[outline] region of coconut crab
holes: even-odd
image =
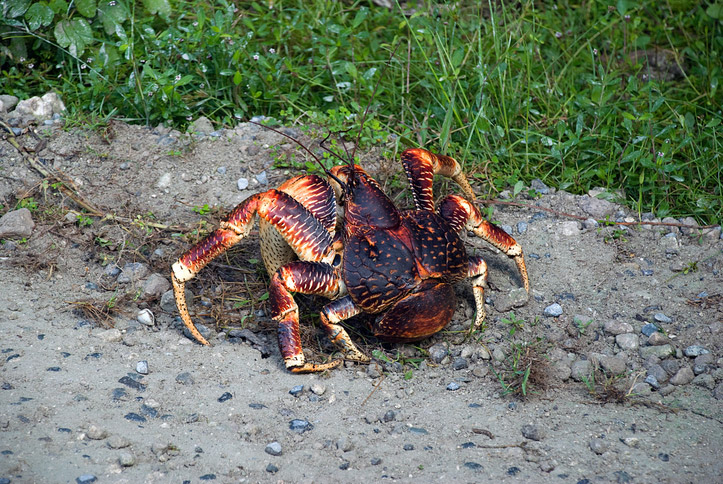
[[[331,341],[339,348],[345,359],[363,363],[371,361],[354,344],[340,322],[363,312],[375,316],[370,329],[380,339],[395,342],[417,341],[437,333],[450,322],[456,305],[453,283],[470,278],[476,307],[475,328],[485,320],[484,287],[487,277],[487,267],[482,257],[468,254],[458,233],[464,230],[472,232],[514,259],[524,286],[529,295],[529,279],[521,246],[506,232],[484,219],[474,202],[475,195],[458,162],[453,158],[417,148],[403,151],[401,160],[413,193],[415,209],[400,211],[375,180],[360,166],[349,162],[326,171],[327,178],[312,174],[296,176],[275,189],[253,195],[241,203],[228,214],[216,230],[185,253],[172,266],[172,280],[177,306],[183,322],[198,342],[209,345],[190,319],[183,286],[208,263],[247,236],[258,216],[262,257],[271,279],[269,294],[271,316],[278,324],[278,341],[286,368],[292,372],[316,372],[338,367],[343,359],[320,363],[307,362],[300,342],[299,311],[291,293],[319,295],[331,300],[320,312],[321,323]],[[450,194],[435,207],[432,189],[434,174],[450,178],[460,186],[466,197]]]

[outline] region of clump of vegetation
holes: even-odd
[[[395,133],[395,143],[428,146],[464,159],[468,173],[484,173],[492,191],[527,185],[535,178],[577,194],[598,186],[623,193],[627,203],[640,212],[652,211],[658,216],[693,216],[703,223],[719,223],[722,211],[720,78],[723,71],[723,8],[714,0],[662,2],[652,0],[584,3],[523,1],[519,3],[459,1],[449,5],[431,2],[405,3],[409,10],[381,8],[367,1],[298,0],[236,3],[225,0],[213,3],[115,0],[6,0],[0,18],[0,69],[6,93],[25,98],[53,89],[61,93],[73,116],[116,117],[149,124],[166,123],[181,128],[201,114],[227,126],[260,114],[285,123],[315,123],[358,130],[363,111],[372,103],[362,137],[365,142],[385,141],[384,132]]]

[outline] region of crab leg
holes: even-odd
[[[250,232],[256,214],[271,225],[282,237],[300,259],[305,260],[331,262],[335,255],[332,246],[332,236],[317,218],[299,202],[286,193],[273,189],[252,196],[237,206],[221,223],[219,228],[184,254],[181,258],[172,265],[172,282],[177,305],[182,320],[197,341],[205,345],[210,344],[196,329],[189,315],[184,291],[186,282],[191,279],[212,260],[239,242]]]
[[[406,149],[401,156],[401,160],[407,175],[413,194],[416,210],[434,211],[433,184],[433,175],[438,174],[452,179],[460,186],[469,200],[475,200],[475,195],[464,174],[461,165],[453,158],[447,156],[435,154],[420,148]]]
[[[486,311],[484,305],[484,288],[487,278],[487,267],[486,263],[481,256],[470,256],[468,260],[468,276],[472,285],[475,302],[476,310],[475,320],[472,327],[474,329],[480,328],[486,317]]]
[[[278,333],[280,349],[288,370],[299,373],[318,372],[337,367],[341,364],[341,360],[336,360],[323,364],[306,363],[300,339],[298,307],[292,296],[292,292],[306,294],[320,295],[331,299],[339,297],[346,291],[345,285],[331,264],[301,261],[296,261],[281,267],[273,276],[270,287],[271,316],[279,325]],[[322,320],[331,338],[332,334],[323,315]]]
[[[525,289],[529,293],[530,285],[522,248],[512,237],[500,228],[484,219],[479,210],[473,203],[458,195],[449,195],[440,202],[438,210],[441,217],[449,222],[453,230],[458,231],[465,229],[471,231],[476,235],[494,246],[513,259],[517,266]]]

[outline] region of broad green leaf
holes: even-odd
[[[56,14],[61,13],[65,14],[69,8],[68,4],[66,0],[51,0],[48,5]]]
[[[352,79],[356,79],[357,77],[357,70],[355,65],[351,62],[346,62],[345,65],[345,69],[347,72],[352,78]]]
[[[710,128],[715,127],[721,124],[721,118],[714,118],[705,125],[706,128]]]
[[[96,13],[96,0],[75,0],[74,4],[80,14],[88,18],[94,17]]]
[[[242,77],[241,73],[237,70],[234,74],[233,77],[233,81],[236,86],[240,85],[240,84],[242,81]]]
[[[523,181],[520,180],[515,183],[513,190],[513,196],[517,196],[523,189],[524,187],[524,185]]]
[[[27,11],[30,4],[30,0],[6,0],[2,5],[5,15],[7,15],[7,18],[13,18],[22,16]]]
[[[352,23],[352,28],[355,29],[365,20],[368,15],[369,11],[368,7],[363,7],[358,10],[356,15]]]
[[[41,26],[47,26],[51,24],[54,16],[53,10],[44,2],[39,2],[30,6],[25,13],[25,17],[31,30],[36,30]]]
[[[143,4],[148,10],[152,14],[159,14],[164,17],[170,16],[171,10],[169,0],[143,0]]]
[[[97,9],[99,17],[103,24],[105,30],[108,35],[117,34],[120,27],[124,32],[121,38],[128,38],[125,34],[125,29],[123,29],[122,25],[129,16],[126,3],[121,0],[116,0],[116,2],[101,2]]]
[[[57,23],[54,30],[55,37],[58,43],[61,47],[68,48],[69,52],[74,56],[79,56],[85,49],[94,40],[90,26],[85,19],[73,19],[71,20],[63,20]]]
[[[717,19],[723,19],[723,2],[717,2],[710,5],[706,10],[706,14],[711,17]]]

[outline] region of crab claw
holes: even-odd
[[[177,271],[182,272],[184,268],[182,266],[178,261],[173,267],[172,279],[172,283],[177,306],[182,320],[195,340],[204,345],[210,346],[210,344],[200,333],[193,323],[189,314],[185,296],[185,282],[180,281],[177,276]]]

